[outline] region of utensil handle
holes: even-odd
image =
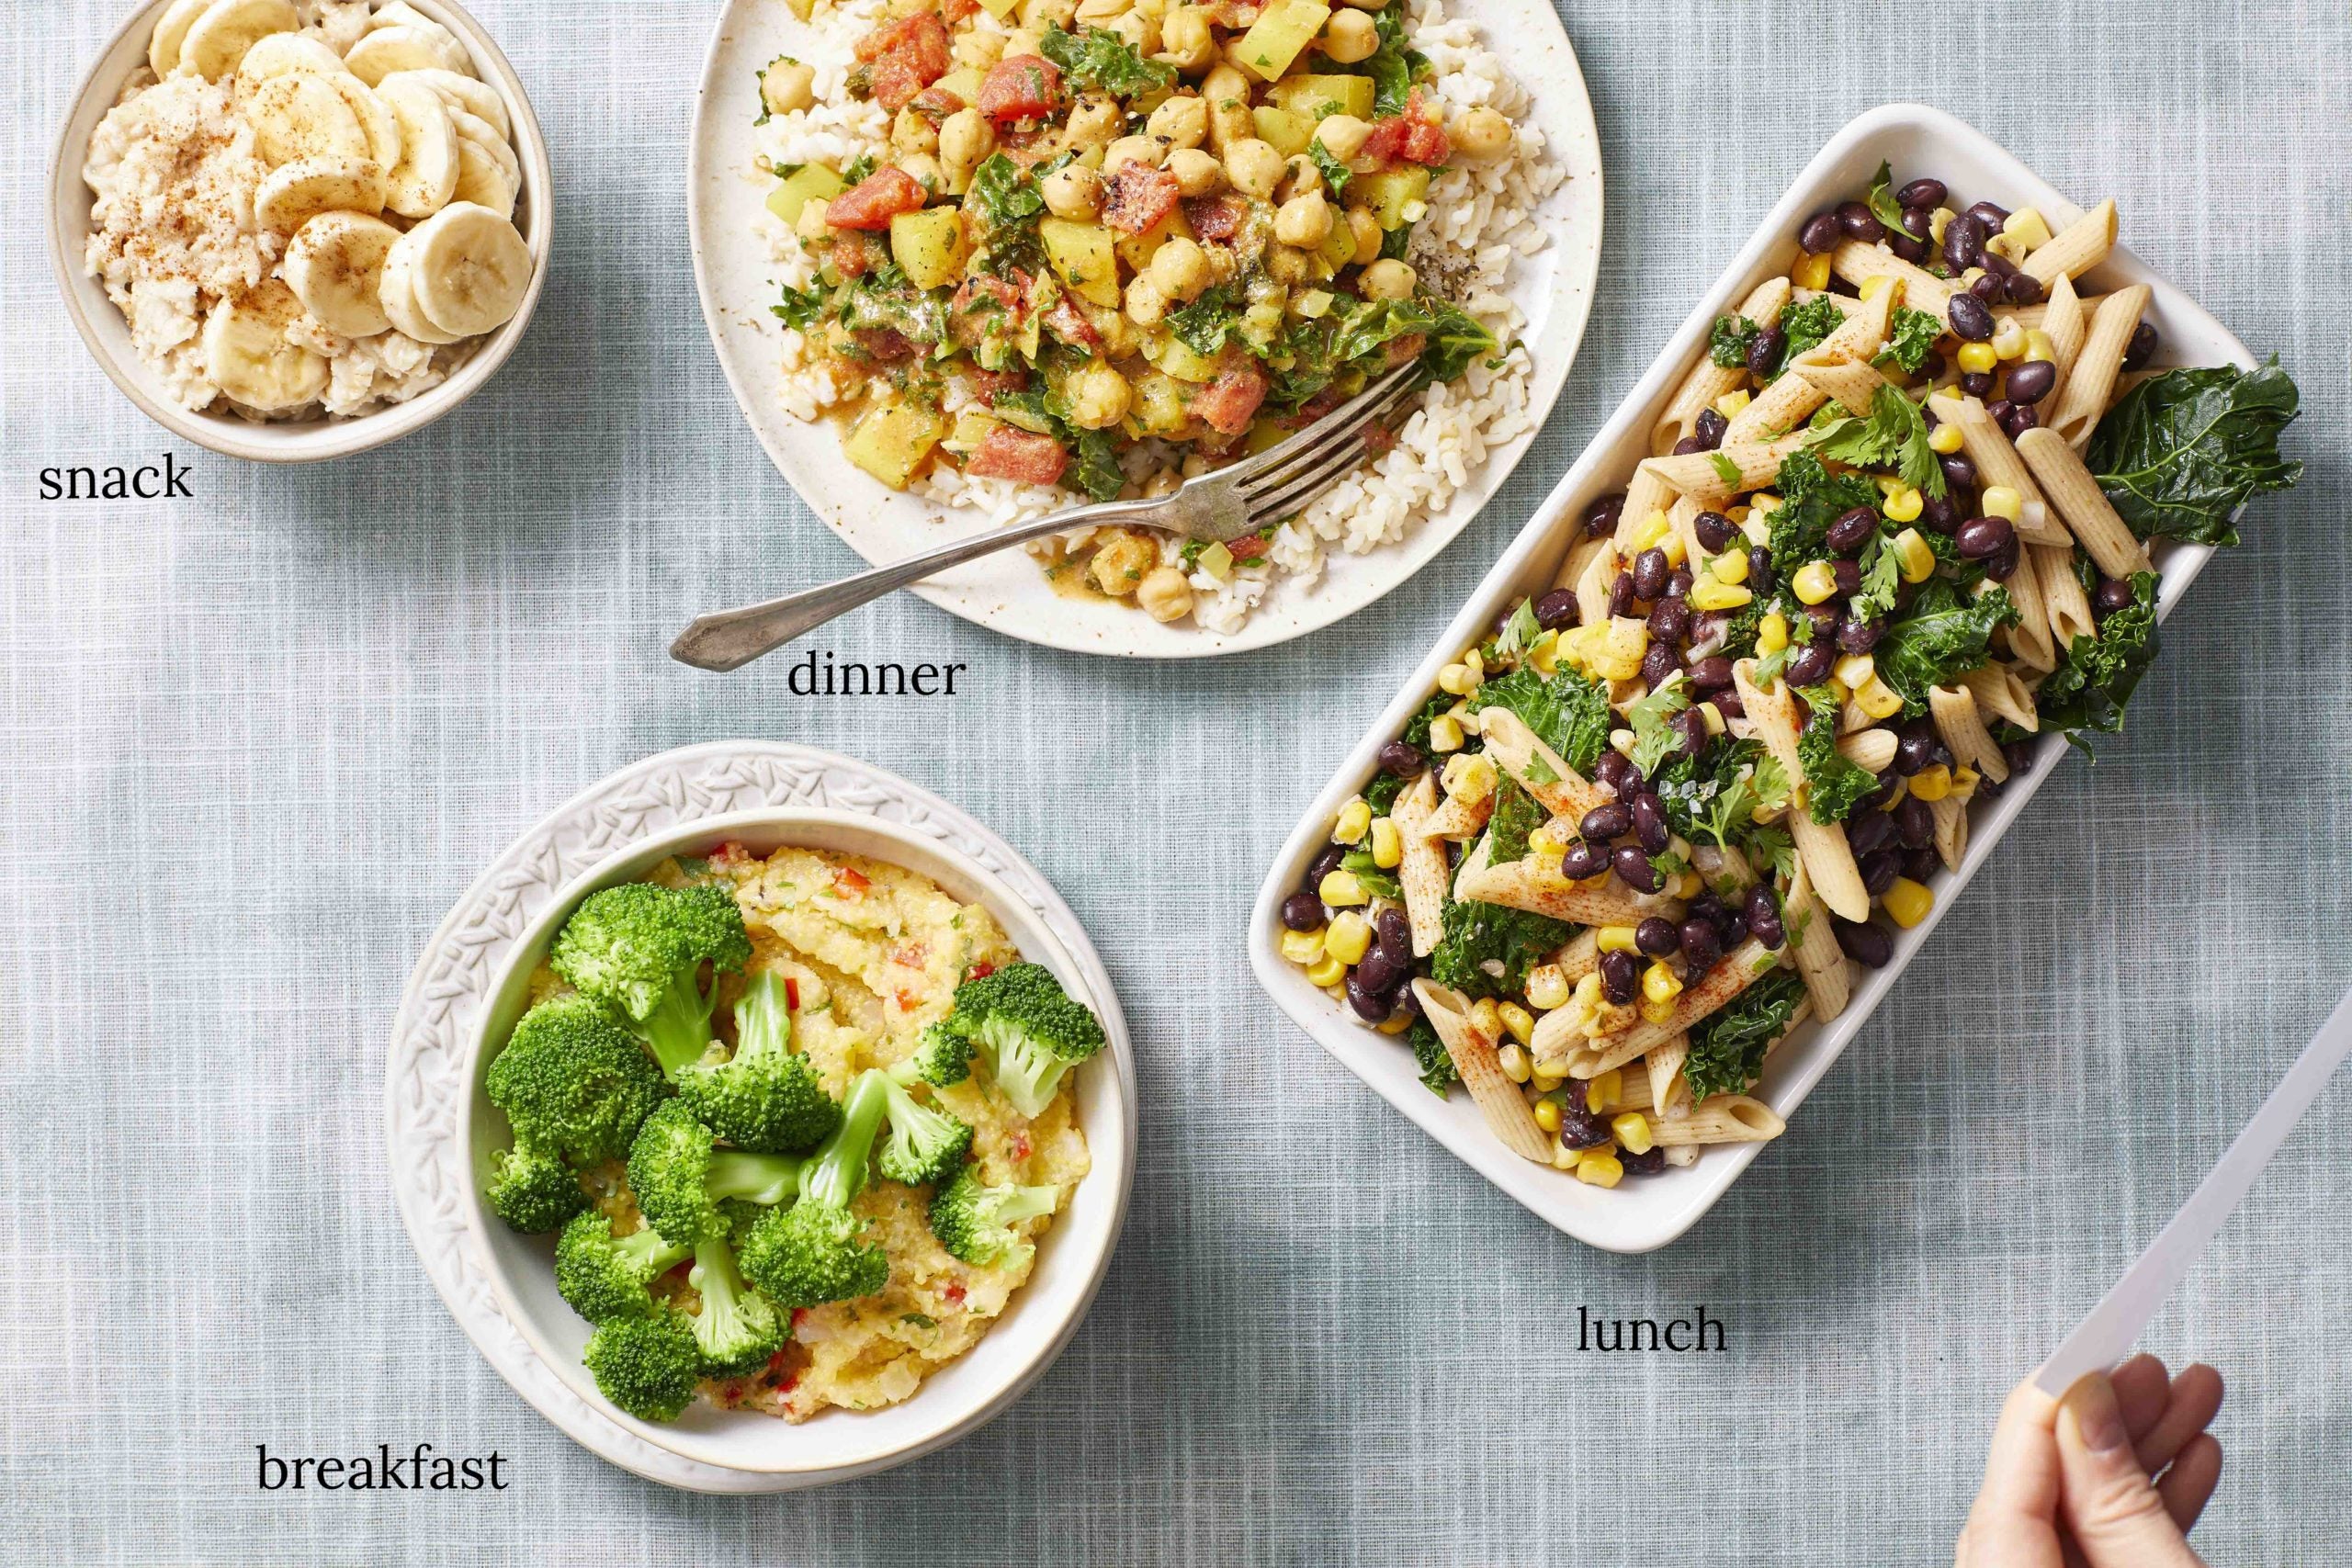
[[[2033,1379],[2041,1391],[2061,1397],[2080,1377],[2112,1367],[2129,1351],[2159,1308],[2238,1205],[2299,1121],[2352,1052],[2352,994],[2346,995],[2209,1174],[2139,1258],[2042,1366]]]
[[[1005,528],[988,530],[919,555],[764,603],[699,615],[684,629],[670,648],[672,657],[691,666],[716,671],[733,671],[846,612],[880,596],[963,563],[1050,534],[1107,522],[1159,516],[1163,508],[1159,499],[1108,502],[1065,511]]]

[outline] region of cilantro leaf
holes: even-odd
[[[1531,646],[1541,634],[1541,626],[1535,617],[1532,596],[1521,599],[1494,644],[1497,655],[1503,658],[1514,657]]]
[[[1491,706],[1509,707],[1531,730],[1581,775],[1590,776],[1614,721],[1606,688],[1565,668],[1548,681],[1531,668],[1523,668],[1486,682],[1467,699],[1470,711],[1476,712]]]
[[[1744,1093],[1759,1078],[1770,1047],[1783,1034],[1806,995],[1802,977],[1792,971],[1777,970],[1750,985],[1724,1008],[1690,1027],[1684,1072],[1694,1101],[1721,1093]]]
[[[1860,562],[1862,569],[1862,585],[1849,602],[1849,612],[1853,620],[1864,623],[1881,618],[1894,608],[1901,587],[1900,565],[1883,527],[1866,542]]]
[[[2124,708],[2136,685],[2157,653],[2159,637],[2154,612],[2158,580],[2152,571],[2132,575],[2133,604],[2109,615],[2095,635],[2075,636],[2056,670],[2042,682],[2037,693],[2037,706],[2044,725],[2074,734],[2083,729],[2109,734],[2122,728]]]
[[[1803,438],[1806,446],[1825,457],[1856,466],[1894,469],[1905,483],[1939,499],[1946,495],[1946,482],[1938,457],[1930,446],[1921,410],[1893,385],[1883,383],[1875,389],[1868,417],[1848,416],[1817,421]]]
[[[1891,164],[1883,161],[1866,194],[1865,202],[1871,213],[1883,226],[1895,232],[1907,233],[1904,226],[1904,210],[1894,194]]]
[[[1735,489],[1738,486],[1741,476],[1741,469],[1736,462],[1720,451],[1709,453],[1712,465],[1718,478],[1724,485]]]
[[[1334,156],[1319,140],[1311,141],[1307,150],[1309,158],[1322,177],[1329,192],[1335,196],[1343,191],[1351,177],[1352,173],[1345,163]]]
[[[1709,349],[1711,360],[1719,367],[1737,369],[1746,367],[1747,355],[1759,330],[1756,323],[1736,313],[1716,317],[1710,330]]]
[[[2251,372],[2232,367],[2165,371],[2134,386],[2104,414],[2085,453],[2085,460],[2119,513],[2137,536],[2175,537],[2222,546],[2238,542],[2233,514],[2257,491],[2288,489],[2299,480],[2302,464],[2279,456],[2279,434],[2298,416],[2299,390],[2274,358]]]
[[[1162,62],[1146,60],[1121,37],[1103,28],[1089,27],[1077,33],[1067,31],[1057,23],[1049,25],[1040,42],[1040,51],[1064,73],[1065,77],[1076,86],[1098,88],[1121,99],[1169,86],[1175,80],[1174,67]]]
[[[1629,705],[1625,713],[1635,738],[1629,761],[1645,776],[1657,772],[1668,758],[1680,750],[1684,736],[1669,723],[1673,716],[1690,706],[1685,674],[1679,671],[1668,676],[1660,685]]]
[[[1972,601],[1964,601],[1951,584],[1935,578],[1921,586],[1904,616],[1893,622],[1872,655],[1878,678],[1903,698],[1905,716],[1916,716],[1926,711],[1928,688],[1949,683],[1963,672],[1984,666],[1989,656],[1989,639],[1996,627],[2017,623],[2018,612],[2005,590],[1996,587]]]
[[[1877,788],[1876,777],[1836,750],[1840,705],[1832,700],[1828,690],[1816,686],[1803,693],[1812,707],[1812,716],[1799,739],[1799,759],[1806,787],[1806,808],[1814,822],[1826,825],[1842,822],[1860,800]]]

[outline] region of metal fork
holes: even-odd
[[[856,606],[969,560],[1066,529],[1114,524],[1163,530],[1188,539],[1228,543],[1294,515],[1364,458],[1367,446],[1361,437],[1369,421],[1389,421],[1416,388],[1416,360],[1381,375],[1357,396],[1267,451],[1187,481],[1167,495],[1077,507],[1009,527],[989,531],[886,566],[768,602],[705,615],[691,622],[672,645],[671,656],[685,664],[722,672],[739,668]]]

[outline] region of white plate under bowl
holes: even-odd
[[[81,175],[91,137],[132,73],[145,65],[153,27],[172,0],[153,0],[135,12],[107,44],[81,84],[51,157],[50,171],[50,251],[68,314],[103,371],[141,411],[173,434],[223,455],[256,461],[299,463],[336,458],[372,449],[422,428],[454,410],[487,383],[520,344],[548,274],[553,231],[549,197],[552,181],[544,137],[517,75],[486,29],[451,0],[409,0],[410,5],[455,33],[470,55],[476,74],[500,95],[509,113],[513,146],[524,171],[514,216],[533,259],[532,279],[514,317],[495,331],[449,378],[407,402],[387,405],[352,418],[320,415],[309,419],[258,423],[227,413],[192,412],[180,405],[134,347],[124,315],[83,265],[95,197]]]
[[[1503,483],[1541,428],[1565,380],[1584,330],[1598,269],[1603,214],[1600,143],[1575,51],[1548,0],[1453,0],[1448,14],[1471,20],[1534,100],[1524,120],[1544,133],[1550,158],[1569,176],[1536,211],[1553,242],[1543,253],[1519,260],[1510,296],[1528,321],[1522,334],[1533,360],[1528,432],[1496,449],[1443,511],[1417,522],[1405,539],[1358,557],[1330,547],[1321,581],[1306,592],[1280,578],[1238,632],[1218,635],[1186,623],[1163,626],[1129,605],[1058,595],[1026,552],[1012,548],[931,580],[911,591],[949,612],[1022,640],[1083,652],[1158,660],[1204,657],[1272,646],[1345,618],[1406,581],[1450,543]],[[692,132],[687,204],[695,282],[718,358],[753,433],[806,503],[859,555],[879,565],[988,527],[980,516],[889,491],[844,458],[836,425],[796,420],[783,405],[780,324],[769,312],[780,291],[759,222],[772,181],[752,167],[752,127],[761,111],[757,72],[778,55],[805,52],[814,31],[778,0],[728,0],[706,62]],[[790,591],[794,583],[744,584],[740,579],[710,584],[713,606]],[[814,569],[834,570],[820,552]]]
[[[1279,954],[1280,906],[1326,840],[1338,807],[1373,775],[1377,747],[1399,733],[1458,649],[1483,637],[1520,597],[1549,589],[1590,501],[1617,489],[1647,450],[1647,432],[1704,344],[1710,324],[1762,279],[1785,272],[1797,254],[1793,235],[1805,214],[1864,189],[1883,158],[1905,176],[1943,178],[1960,198],[2038,207],[2057,228],[2083,210],[1978,130],[1924,105],[1892,105],[1865,113],[1842,129],[1807,166],[1487,578],[1397,697],[1340,765],[1277,856],[1253,911],[1249,955],[1261,982],[1285,1013],[1399,1111],[1527,1208],[1563,1232],[1607,1251],[1645,1252],[1674,1241],[1718,1201],[1766,1145],[1754,1144],[1706,1148],[1697,1163],[1602,1190],[1512,1155],[1496,1140],[1464,1094],[1439,1100],[1419,1082],[1412,1056],[1398,1042],[1364,1029]],[[2033,769],[1973,818],[1969,843],[1958,872],[1937,876],[1934,910],[1916,930],[1897,932],[1892,963],[1862,977],[1849,1009],[1827,1027],[1806,1025],[1773,1054],[1757,1094],[1791,1122],[1784,1138],[1807,1135],[1795,1109],[1865,1024],[1940,919],[2067,749],[2054,734],[2040,740]],[[2163,332],[2162,365],[2255,364],[2245,344],[2121,245],[2087,279],[2095,291],[2143,281],[2154,289],[2147,315]],[[2212,552],[2209,547],[2174,543],[2153,551],[2163,576],[2158,615],[2168,615]]]
[[[1007,844],[949,803],[876,767],[808,748],[764,742],[718,742],[655,756],[576,796],[504,851],[445,919],[412,976],[394,1027],[388,1083],[388,1155],[401,1216],[436,1288],[484,1357],[537,1409],[591,1451],[651,1480],[708,1493],[790,1491],[872,1473],[965,1437],[1014,1402],[1069,1343],[1100,1284],[1124,1220],[1136,1147],[1132,1046],[1107,974],[1069,907]],[[985,1338],[899,1404],[871,1412],[831,1411],[801,1424],[698,1405],[669,1427],[640,1422],[605,1403],[579,1359],[588,1331],[553,1288],[551,1238],[517,1235],[484,1214],[478,1194],[504,1129],[481,1089],[484,1066],[523,1010],[526,982],[564,915],[594,888],[638,876],[669,854],[703,852],[731,839],[762,852],[786,842],[869,855],[928,875],[957,897],[987,906],[1024,956],[1044,964],[1102,1017],[1110,1047],[1076,1074],[1078,1110],[1093,1166],[1040,1245],[1036,1270]]]

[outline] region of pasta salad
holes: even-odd
[[[2157,648],[2156,599],[2168,541],[2232,545],[2243,503],[2300,476],[2278,447],[2298,396],[2278,366],[2152,369],[2163,348],[2144,284],[2092,294],[2076,286],[2113,248],[2114,202],[2058,226],[2038,210],[1962,204],[1934,177],[1899,183],[1884,164],[1866,191],[1802,224],[1792,265],[1713,323],[1706,348],[1651,427],[1651,457],[1587,512],[1551,591],[1522,599],[1489,636],[1451,661],[1282,908],[1282,952],[1370,1028],[1410,1045],[1433,1092],[1461,1082],[1506,1147],[1600,1187],[1694,1160],[1704,1145],[1772,1139],[1784,1122],[1752,1089],[1792,1030],[1838,1016],[1861,968],[1888,964],[1897,931],[1920,924],[1965,850],[1971,809],[2030,766],[2037,736],[2112,731]]]

